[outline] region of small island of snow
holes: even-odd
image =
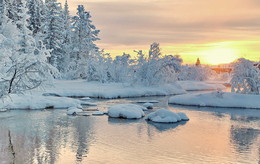
[[[159,123],[175,123],[181,121],[188,121],[189,119],[186,115],[185,113],[176,113],[172,111],[165,109],[160,109],[156,111],[149,114],[144,118],[147,120],[148,120]]]
[[[145,103],[142,105],[148,109],[153,109],[153,104],[151,103]]]
[[[117,118],[134,119],[138,119],[143,117],[144,115],[143,109],[144,107],[138,105],[132,104],[118,104],[120,105],[111,106],[108,111],[108,116],[110,117]]]

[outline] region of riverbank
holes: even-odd
[[[218,88],[223,88],[224,86],[220,84],[208,84],[207,82],[187,81],[180,81],[175,83],[158,86],[143,86],[139,85],[133,86],[128,84],[122,83],[110,83],[88,82],[84,80],[56,80],[53,85],[40,90],[40,89],[30,91],[23,94],[12,94],[5,98],[0,104],[0,108],[13,109],[33,109],[56,108],[68,108],[73,106],[77,107],[83,104],[85,105],[93,105],[88,103],[85,101],[83,102],[73,98],[88,97],[95,98],[112,99],[137,97],[160,96],[164,96],[185,94],[192,88],[192,90],[214,90]]]
[[[260,109],[260,95],[239,94],[235,93],[230,93],[226,92],[214,91],[216,92],[205,93],[201,93],[189,94],[174,96],[169,99],[169,103],[171,104],[184,105],[192,106],[205,107],[211,107],[232,108],[243,108]]]

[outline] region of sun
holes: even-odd
[[[225,64],[230,63],[237,59],[238,58],[237,51],[235,49],[227,48],[217,48],[209,50],[203,52],[203,61],[208,64],[213,65]]]

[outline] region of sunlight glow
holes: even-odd
[[[214,48],[216,49],[211,49],[203,52],[203,60],[208,64],[213,65],[224,64],[232,62],[238,58],[239,57],[236,50],[229,48]]]

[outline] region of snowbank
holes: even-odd
[[[94,115],[104,115],[104,112],[100,111],[95,111],[91,114]]]
[[[216,91],[216,92],[205,93],[199,94],[189,94],[174,96],[169,99],[169,103],[173,104],[184,105],[196,106],[203,107],[217,107],[238,108],[247,108],[260,109],[260,95],[237,94],[236,93],[220,92]]]
[[[8,111],[8,109],[0,109],[0,112],[4,112]]]
[[[225,86],[219,83],[214,83],[214,84],[211,82],[208,83],[207,81],[179,81],[177,82],[184,90],[189,91],[195,91],[206,90],[210,90],[225,89]]]
[[[67,114],[70,115],[75,115],[80,112],[83,112],[83,110],[76,107],[71,107],[69,108],[68,109]]]
[[[142,86],[127,86],[121,83],[107,83],[91,82],[87,82],[83,80],[59,80],[54,82],[54,86],[51,88],[46,89],[45,94],[57,95],[61,96],[72,97],[83,97],[106,98],[124,98],[131,97],[154,96],[161,96],[170,95],[183,94],[187,92],[181,88],[182,87],[177,84],[169,84],[161,86],[152,86],[148,87]]]
[[[13,109],[36,109],[55,108],[63,108],[76,107],[80,107],[81,105],[81,101],[75,99],[63,97],[45,96],[40,95],[36,94],[25,94],[21,95],[11,94],[9,98],[8,96],[4,101],[0,101],[0,108]]]
[[[153,109],[153,104],[151,103],[145,103],[142,105],[148,109]]]
[[[132,104],[121,104],[117,105],[110,107],[108,111],[108,115],[109,117],[118,118],[120,118],[135,119],[142,118],[144,116],[143,107],[138,105]]]
[[[189,120],[187,116],[185,115],[187,114],[181,113],[180,114],[180,115],[169,110],[165,109],[160,109],[156,111],[149,114],[144,118],[146,119],[154,122],[161,123],[174,123],[184,120],[186,121]]]

